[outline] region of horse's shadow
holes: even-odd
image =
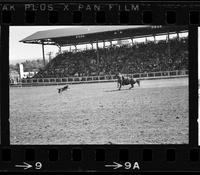
[[[120,93],[120,91],[133,90],[133,88],[131,89],[125,89],[117,90],[119,89],[111,90],[107,90],[103,92],[114,92],[119,91]]]

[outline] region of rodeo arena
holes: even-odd
[[[40,44],[43,58],[44,67],[31,77],[14,80],[10,79],[10,144],[17,144],[134,144],[189,144],[189,117],[188,58],[188,28],[183,26],[81,26],[74,28],[67,28],[38,31],[20,41],[26,44]],[[45,49],[49,45],[54,45],[58,47],[58,54],[46,64]],[[20,72],[23,72],[23,65],[20,65]],[[77,49],[81,45],[83,49]]]

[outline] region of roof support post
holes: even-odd
[[[70,46],[70,53],[71,51],[71,44]]]
[[[44,43],[42,41],[42,49],[43,59],[43,63],[45,67],[45,58],[44,47]]]
[[[133,47],[133,38],[131,38],[132,45]]]
[[[112,39],[110,42],[110,46],[112,47]]]
[[[168,44],[167,42],[168,48],[168,59],[171,59],[171,53],[170,42],[169,33],[167,33],[167,38]],[[167,60],[166,59],[166,61],[167,61]]]
[[[92,49],[93,51],[93,43],[91,43]]]
[[[61,46],[59,45],[57,45],[59,49],[58,53],[59,51],[59,54],[61,54],[62,50],[61,51]]]
[[[169,42],[170,37],[169,39],[169,34],[168,32],[166,38],[167,36],[167,42]]]
[[[77,45],[75,45],[75,52],[77,52]]]
[[[97,52],[99,48],[98,45],[98,40],[96,43]]]
[[[99,52],[98,41],[96,41],[96,45],[97,53],[97,70],[99,76]]]
[[[180,40],[180,36],[178,32],[177,31],[177,36],[178,40]]]
[[[168,59],[171,59],[171,54],[170,43],[169,32],[167,32],[167,39],[166,37],[167,43],[167,49],[168,55]],[[165,64],[167,64],[167,58],[165,58]]]
[[[103,47],[105,50],[105,41],[103,41]]]

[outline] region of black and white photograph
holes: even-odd
[[[200,112],[200,104],[199,100],[200,92],[199,85],[200,87],[200,69],[199,71],[200,65],[200,27],[198,27],[198,145],[200,145],[200,128],[199,124],[200,120],[199,118]]]
[[[1,50],[2,45],[1,44],[2,44],[1,39],[1,27],[0,25],[0,59],[2,56],[2,48]],[[1,125],[1,115],[0,118],[0,145],[1,143],[1,133],[2,135],[1,128],[2,130]],[[1,110],[1,105],[0,107],[0,112]]]
[[[9,103],[10,145],[74,145],[101,144],[105,145],[126,144],[132,145],[139,144],[189,144],[189,73],[188,28],[184,26],[143,26],[132,25],[127,26],[9,26]]]

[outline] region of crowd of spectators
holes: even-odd
[[[118,47],[118,46],[106,48],[100,48],[97,50],[87,50],[79,52],[64,52],[58,55],[41,70],[34,76],[37,78],[56,78],[74,76],[106,75],[113,74],[120,72],[125,74],[150,72],[165,71],[179,70],[188,69],[188,38],[175,38],[168,41],[159,41],[155,42],[151,41],[144,43],[139,43],[132,45],[125,45]]]

